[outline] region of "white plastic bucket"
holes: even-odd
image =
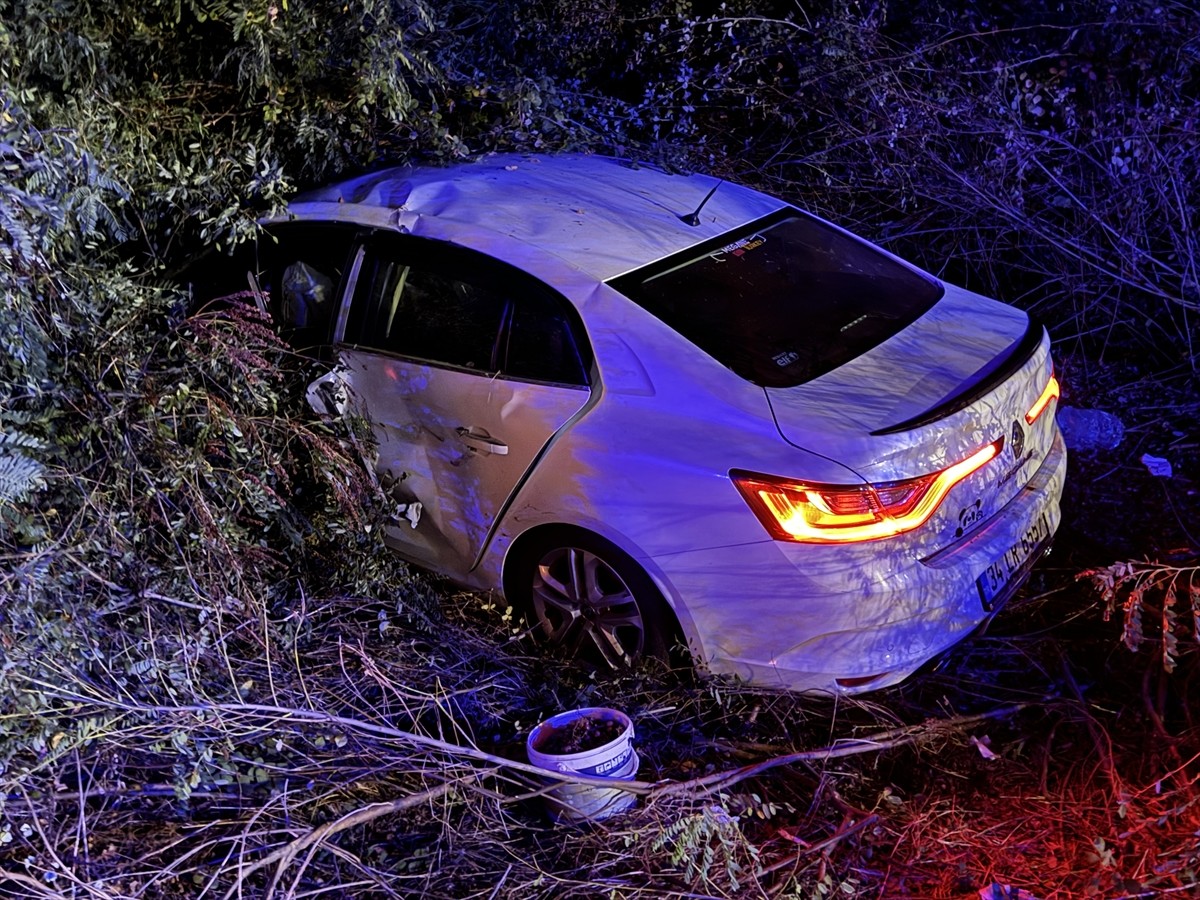
[[[632,722],[625,713],[610,708],[582,708],[561,713],[544,721],[530,732],[526,746],[528,758],[531,764],[552,771],[623,780],[636,777],[639,759],[632,745],[634,731]],[[636,802],[636,795],[622,789],[563,783],[551,789],[546,796],[547,810],[557,821],[576,822],[602,819],[627,809]],[[546,752],[547,746],[569,729],[580,727],[576,724],[581,718],[618,723],[621,727],[619,736],[598,746],[569,753]]]

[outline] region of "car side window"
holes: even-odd
[[[229,257],[210,251],[193,261],[181,274],[181,281],[190,287],[197,306],[237,295],[250,297],[272,316],[286,338],[298,349],[317,352],[331,342],[334,318],[338,305],[338,291],[358,235],[356,226],[339,223],[287,222],[267,225],[255,239],[241,244]]]
[[[496,371],[496,346],[508,300],[501,294],[478,284],[453,278],[386,253],[367,252],[359,271],[346,331],[346,340],[361,346],[444,365],[490,372]]]
[[[514,301],[504,344],[503,372],[512,377],[528,380],[575,385],[587,385],[586,368],[581,357],[569,323],[562,309],[542,294],[526,293]]]
[[[298,346],[316,346],[329,344],[334,316],[338,306],[338,291],[357,232],[353,225],[301,223],[279,223],[268,226],[258,240],[260,268],[258,275],[260,289],[269,297],[272,314],[292,343]]]
[[[344,334],[345,343],[429,362],[524,380],[586,386],[588,364],[576,336],[582,329],[572,324],[569,305],[533,277],[476,252],[427,239],[383,235],[365,245],[348,312]]]

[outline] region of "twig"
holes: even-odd
[[[1127,894],[1114,898],[1114,900],[1140,900],[1140,898],[1160,897],[1167,894],[1172,894],[1187,891],[1194,891],[1200,888],[1200,881],[1194,881],[1188,884],[1165,888],[1157,887],[1151,890],[1131,894]]]
[[[513,867],[513,863],[510,863],[492,891],[487,900],[495,900],[495,898],[511,873]]]
[[[21,884],[30,890],[30,896],[53,898],[58,898],[62,896],[60,892],[52,889],[31,876],[5,869],[0,869],[0,881],[6,881],[12,884]]]
[[[935,734],[959,730],[986,721],[1010,716],[1027,707],[1028,703],[1018,703],[985,713],[942,720],[935,720],[917,725],[894,729],[868,737],[816,750],[795,752],[765,760],[735,769],[715,773],[683,782],[675,782],[657,786],[649,792],[650,798],[683,794],[695,794],[706,796],[723,791],[735,784],[774,768],[804,761],[832,759],[889,749],[914,743]]]
[[[789,865],[806,856],[821,852],[830,848],[850,836],[862,830],[879,819],[878,814],[871,814],[860,821],[838,832],[822,841],[795,852],[763,869],[757,874],[761,878]]]
[[[600,777],[595,778],[561,773],[491,754],[474,747],[450,743],[439,739],[370,722],[318,711],[256,704],[194,704],[174,706],[144,705],[116,699],[91,697],[62,691],[60,687],[47,682],[31,680],[49,693],[76,703],[90,703],[99,706],[119,709],[125,712],[156,716],[187,714],[196,715],[226,714],[277,718],[285,721],[331,725],[386,740],[392,740],[446,753],[452,756],[490,764],[542,778],[554,779],[565,782],[614,787],[644,793],[655,787],[653,783],[634,781],[617,781]]]
[[[369,822],[386,815],[397,813],[433,800],[448,793],[455,786],[479,778],[478,773],[473,775],[446,782],[433,788],[390,802],[375,803],[358,809],[335,820],[314,828],[240,872],[235,882],[224,895],[227,900],[239,891],[246,879],[265,867],[276,865],[276,870],[263,896],[268,900],[272,897],[283,874],[299,853],[322,842],[340,832]]]
[[[840,742],[830,747],[790,753],[731,770],[727,770],[682,782],[653,783],[635,780],[620,780],[558,772],[498,756],[478,749],[378,724],[317,711],[253,704],[201,704],[174,706],[156,706],[64,693],[57,686],[36,681],[46,690],[66,699],[159,716],[181,714],[226,714],[276,717],[283,720],[328,724],[390,740],[394,740],[536,777],[565,783],[619,788],[651,799],[680,795],[709,796],[769,770],[798,762],[839,758],[880,751],[915,743],[931,735],[962,730],[978,723],[1011,716],[1027,707],[1028,703],[1013,704],[984,713],[922,723],[889,730],[866,737]]]
[[[37,798],[52,801],[74,801],[83,802],[99,798],[118,797],[165,797],[176,798],[178,789],[173,785],[133,785],[124,787],[96,788],[80,791],[65,791],[39,794]],[[234,791],[219,791],[191,790],[189,797],[223,799],[239,799],[245,795]],[[12,801],[21,797],[21,793],[8,793],[0,795],[0,799]]]

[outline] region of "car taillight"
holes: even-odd
[[[1026,424],[1032,425],[1052,401],[1060,396],[1060,386],[1055,376],[1052,374],[1046,386],[1038,398],[1025,415]]]
[[[999,439],[944,470],[915,478],[880,484],[848,485],[812,484],[737,471],[731,472],[731,478],[761,522],[776,539],[800,542],[833,543],[869,541],[895,535],[916,529],[927,521],[953,487],[999,454],[1003,441]]]

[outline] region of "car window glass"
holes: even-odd
[[[571,329],[560,307],[541,294],[528,293],[515,299],[505,343],[503,373],[516,378],[565,384],[586,384],[585,369],[574,341]]]
[[[568,303],[536,279],[483,254],[427,239],[383,235],[366,245],[345,325],[345,342],[434,363],[484,371],[515,379],[586,386],[589,361],[576,335],[582,332]]]
[[[442,364],[491,372],[496,370],[495,349],[507,300],[502,294],[481,285],[464,281],[413,265],[385,251],[367,254],[359,272],[346,331],[346,340],[361,346]]]
[[[942,296],[941,284],[886,255],[875,247],[795,210],[786,212],[614,280],[613,286],[744,379],[764,387],[792,387],[824,374],[885,341],[919,318]]]

